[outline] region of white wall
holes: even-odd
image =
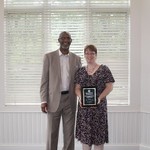
[[[45,146],[46,136],[46,115],[45,115],[40,112],[19,112],[21,113],[15,112],[1,112],[0,115],[0,150],[33,150],[43,150]],[[115,150],[137,150],[140,142],[140,137],[139,139],[140,133],[139,131],[140,127],[140,113],[134,112],[119,112],[121,113],[116,112],[112,112],[108,114],[109,118],[109,130],[110,140],[109,144],[106,145],[106,150],[110,150],[108,149]],[[59,144],[59,150],[61,150],[63,141],[62,134],[62,127],[61,125]],[[80,150],[81,149],[81,145],[80,143],[76,141],[76,150]]]
[[[146,112],[150,112],[150,68],[149,70],[150,66],[150,0],[142,0],[141,7],[142,16],[141,17],[141,111]]]
[[[141,83],[141,147],[145,147],[145,148],[149,147],[150,149],[150,129],[149,131],[150,123],[150,68],[149,70],[150,66],[150,0],[142,0],[141,5],[141,81],[140,79]]]
[[[110,143],[106,145],[106,150],[150,150],[150,132],[149,128],[150,124],[150,100],[149,96],[150,90],[149,91],[150,79],[150,70],[148,66],[150,62],[149,55],[150,57],[150,28],[150,0],[131,0],[131,85],[130,89],[131,99],[131,107],[109,107],[109,131]],[[3,82],[3,58],[1,54],[0,56],[0,108],[0,150],[39,150],[43,150],[45,146],[46,136],[46,116],[40,112],[38,107],[32,111],[32,108],[21,111],[22,108],[17,109],[15,108],[2,106],[2,102],[4,98]],[[3,0],[0,0],[0,55],[3,51]],[[76,141],[76,150],[80,150],[81,146],[79,142]],[[62,142],[62,129],[60,132],[60,140],[59,145],[61,148]]]

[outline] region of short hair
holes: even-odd
[[[61,32],[59,35],[59,40],[61,38],[63,34],[68,34],[70,37],[71,39],[71,34],[69,32],[65,31]]]
[[[97,49],[94,45],[90,44],[91,45],[86,45],[84,49],[84,53],[86,53],[87,48],[88,49],[93,52],[95,52],[96,55],[97,53]]]

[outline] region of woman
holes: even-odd
[[[102,64],[101,65],[96,62],[97,52],[97,48],[93,45],[87,45],[84,49],[84,54],[87,64],[88,65],[81,68],[76,72],[75,79],[75,92],[78,97],[78,98],[80,105],[78,105],[77,119],[76,128],[76,137],[80,142],[81,140],[83,150],[91,150],[92,146],[93,144],[94,146],[94,150],[103,150],[104,148],[104,143],[108,143],[108,132],[107,111],[107,101],[106,96],[112,91],[113,87],[113,82],[116,82],[115,81],[111,73],[111,72],[107,66]],[[97,89],[97,95],[98,103],[97,107],[82,107],[81,98],[81,91],[82,87],[90,87],[88,86],[96,87]]]

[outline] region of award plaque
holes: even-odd
[[[81,99],[82,103],[82,107],[96,107],[97,105],[97,91],[96,87],[83,87],[81,93],[82,91]]]

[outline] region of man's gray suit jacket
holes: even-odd
[[[42,102],[47,102],[48,104],[48,111],[51,112],[56,112],[59,106],[61,95],[60,82],[61,84],[61,74],[60,61],[59,50],[57,50],[52,52],[51,52],[44,55],[43,65],[43,69],[42,74],[40,91],[41,99]],[[74,87],[75,87],[74,83],[74,79],[75,73],[81,65],[81,58],[73,53],[71,52],[69,52],[69,58],[70,74],[70,78],[69,93],[69,97],[70,101],[73,111],[77,110],[76,109],[76,100],[75,91]]]

